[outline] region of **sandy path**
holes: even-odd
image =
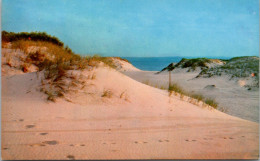
[[[126,77],[118,79],[125,79],[130,86],[128,90],[131,97],[131,103],[117,104],[118,103],[79,105],[59,100],[55,103],[51,103],[44,101],[45,95],[36,91],[34,87],[37,86],[37,79],[36,74],[32,73],[10,77],[2,77],[2,158],[5,159],[172,159],[221,158],[258,158],[259,145],[258,144],[258,124],[227,115],[221,112],[204,108],[185,102],[174,96],[169,99],[167,92],[140,84]],[[108,75],[115,74],[110,79],[106,79],[106,84],[113,83],[115,78],[119,75],[112,71],[100,70],[100,76],[97,72],[97,82],[106,78],[105,71]],[[141,101],[136,100],[142,95],[141,89],[145,90],[147,95],[143,95],[143,100],[147,97],[151,100]],[[131,95],[130,87],[140,90],[136,97]],[[117,85],[122,87],[120,83]]]

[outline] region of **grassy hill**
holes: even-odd
[[[205,77],[220,76],[225,74],[231,76],[231,78],[237,78],[250,77],[253,72],[256,79],[257,78],[258,80],[259,74],[259,57],[253,56],[245,56],[243,57],[235,57],[227,61],[224,65],[212,68],[206,69],[201,72],[198,77]]]
[[[102,62],[110,67],[115,68],[112,59],[107,57],[101,57],[97,55],[93,56],[82,56],[74,53],[68,46],[64,47],[63,43],[58,38],[49,35],[45,33],[39,32],[26,33],[24,32],[20,33],[16,33],[3,31],[2,34],[2,54],[2,74],[7,73],[10,71],[18,73],[38,72],[43,74],[42,84],[43,88],[42,87],[41,91],[48,95],[48,100],[55,101],[56,97],[61,97],[69,91],[65,83],[66,81],[72,84],[76,85],[83,84],[83,82],[80,82],[75,75],[69,73],[73,71],[91,70],[97,66]]]
[[[162,71],[166,71],[164,70],[171,71],[177,68],[184,68],[188,69],[188,72],[196,70],[196,68],[201,69],[201,70],[210,68],[212,64],[216,65],[220,63],[220,64],[225,63],[224,61],[213,59],[203,58],[199,58],[189,59],[183,58],[181,61],[176,64],[172,63],[168,65],[168,66],[161,70]]]
[[[260,87],[259,86],[259,57],[253,56],[245,56],[241,57],[235,57],[228,60],[212,59],[203,58],[189,59],[183,59],[179,62],[176,64],[172,63],[160,71],[172,71],[178,69],[187,69],[187,72],[191,72],[197,69],[199,69],[202,71],[195,77],[198,78],[207,78],[226,75],[227,76],[231,78],[229,79],[240,79],[249,78],[253,80],[252,86]]]

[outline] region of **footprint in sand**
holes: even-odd
[[[240,137],[244,137],[246,136],[242,136]]]
[[[115,143],[110,143],[113,144],[117,144]]]
[[[67,155],[67,158],[71,160],[75,160],[75,156],[71,155]]]
[[[40,135],[47,135],[49,133],[40,133]]]
[[[140,142],[136,141],[133,143],[137,144],[140,143],[147,144],[149,142],[143,141],[138,141]]]
[[[3,150],[8,150],[8,148],[3,148]]]
[[[36,126],[34,125],[26,125],[26,128],[34,128]]]
[[[33,147],[36,146],[47,146],[45,144],[41,143],[38,143],[34,144],[30,144],[29,146]]]
[[[24,119],[19,119],[20,122],[24,121]]]
[[[168,142],[169,142],[169,140],[157,140],[160,142],[165,142],[163,141]]]
[[[69,144],[69,146],[74,147],[83,147],[87,145],[85,144]]]
[[[229,137],[223,137],[223,139],[233,139],[235,138]]]
[[[52,141],[46,141],[42,142],[43,144],[54,145],[58,144],[58,141],[54,140]]]
[[[194,142],[198,140],[190,140],[186,139],[185,141],[190,142]]]

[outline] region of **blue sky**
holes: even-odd
[[[224,56],[229,57],[251,55],[259,55],[259,0],[2,0],[2,30],[17,32],[44,31],[57,37],[71,48],[73,51],[82,55],[91,54],[99,54],[105,56],[151,57],[164,56],[172,56],[213,57]]]

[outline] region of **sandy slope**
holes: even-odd
[[[247,90],[247,88],[242,87],[241,83],[248,80],[237,81],[229,80],[229,78],[224,76],[219,77],[205,78],[199,78],[193,79],[198,75],[200,71],[191,72],[187,72],[184,68],[183,70],[171,72],[172,82],[179,85],[185,90],[191,93],[199,93],[205,96],[205,97],[209,97],[215,99],[219,103],[219,107],[224,108],[226,113],[238,117],[252,121],[259,122],[259,89]],[[140,82],[149,82],[151,85],[161,87],[168,88],[169,74],[168,72],[163,72],[159,74],[155,74],[155,71],[128,71],[123,73],[134,79]],[[215,88],[207,88],[208,85],[215,85]]]
[[[120,71],[139,71],[141,70],[137,68],[130,63],[121,59],[116,57],[113,57],[111,58],[116,67],[117,70]]]
[[[2,159],[150,159],[209,158],[258,158],[259,145],[258,144],[258,124],[237,118],[206,107],[200,107],[181,100],[179,97],[173,96],[169,97],[167,91],[156,89],[138,82],[112,69],[101,67],[90,72],[95,73],[96,78],[92,80],[87,80],[88,88],[80,90],[67,96],[74,102],[70,103],[61,99],[54,103],[46,101],[46,95],[38,91],[41,80],[36,73],[31,73],[9,76],[2,76]],[[111,98],[101,96],[104,90],[110,90],[112,94]],[[86,71],[82,73],[86,75],[90,73]]]

